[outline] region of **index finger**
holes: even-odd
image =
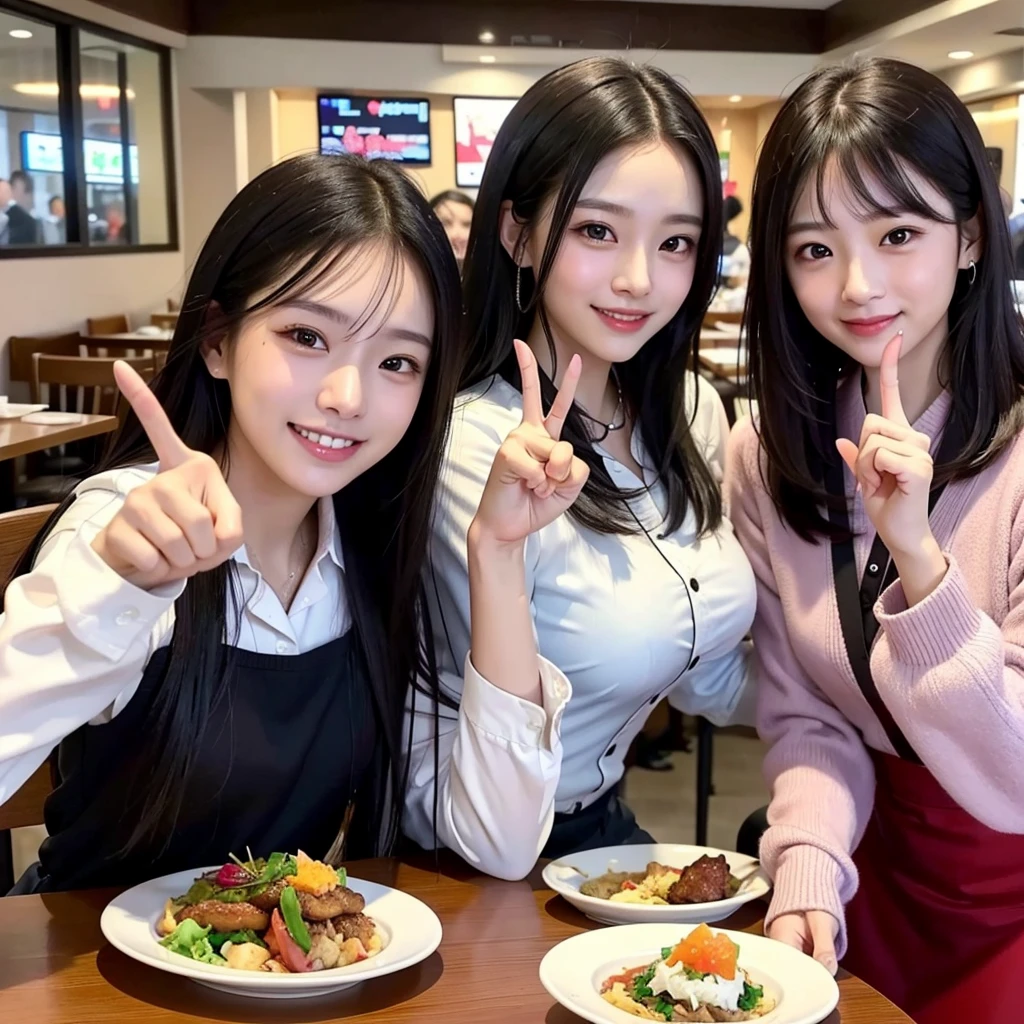
[[[883,417],[902,426],[910,426],[903,408],[899,392],[898,373],[898,366],[904,333],[900,331],[887,344],[882,356],[880,368],[881,411]]]
[[[521,374],[523,405],[523,422],[542,427],[544,419],[539,379],[536,360],[528,345],[518,339],[513,342]]]
[[[580,377],[582,364],[580,355],[575,354],[571,359],[548,415],[544,422],[551,439],[558,440],[566,418],[572,406]]]
[[[114,362],[114,376],[119,389],[134,411],[154,448],[162,471],[177,467],[191,457],[193,453],[178,437],[164,410],[147,384],[132,366],[121,360]]]

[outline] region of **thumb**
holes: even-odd
[[[807,913],[807,918],[813,946],[813,957],[827,969],[834,976],[839,968],[835,950],[835,938],[838,927],[837,923],[830,913],[819,911],[812,911]]]
[[[841,438],[836,441],[836,448],[851,472],[856,473],[856,463],[859,452],[857,445],[848,439]]]

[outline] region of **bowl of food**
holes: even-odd
[[[348,877],[347,872],[299,854],[272,853],[268,858],[233,857],[227,864],[194,872],[182,872],[139,885],[110,901],[101,918],[101,929],[109,942],[125,954],[159,969],[183,975],[202,984],[242,994],[279,998],[319,995],[408,967],[431,955],[441,940],[441,926],[435,914],[417,899],[390,887]]]
[[[542,870],[545,883],[593,920],[611,924],[650,922],[694,923],[719,921],[729,916],[746,903],[767,895],[771,887],[757,860],[743,854],[711,848],[670,844],[642,844],[633,846],[607,847],[571,855],[551,862]]]
[[[547,953],[540,966],[540,980],[549,993],[559,1002],[579,1016],[596,1024],[628,1024],[629,1018],[663,1022],[738,1022],[763,1020],[768,1024],[817,1024],[831,1013],[840,998],[836,981],[821,964],[793,948],[758,935],[712,930],[705,922],[687,929],[671,924],[638,924],[584,932],[562,942]]]

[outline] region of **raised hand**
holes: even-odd
[[[574,356],[567,367],[562,384],[547,416],[543,412],[537,363],[527,344],[517,340],[514,344],[522,376],[523,418],[519,426],[508,435],[496,454],[471,531],[501,543],[514,543],[549,524],[573,504],[588,478],[590,468],[576,456],[570,443],[560,440],[561,430],[573,402],[581,370],[580,357]]]
[[[179,439],[162,407],[146,383],[130,365],[119,361],[113,370],[120,391],[132,407],[151,442],[159,461],[159,472],[152,480],[129,491],[122,508],[93,541],[93,548],[108,565],[128,581],[144,589],[190,577],[196,573],[211,569],[228,559],[243,541],[241,510],[215,461],[207,454],[190,449]]]
[[[928,516],[929,493],[933,474],[933,461],[929,451],[931,439],[912,428],[904,412],[899,392],[898,369],[902,340],[902,331],[887,344],[882,357],[880,372],[882,415],[869,414],[865,419],[858,445],[847,439],[837,440],[838,451],[855,476],[862,493],[866,511],[876,530],[894,556],[916,554],[933,541]]]

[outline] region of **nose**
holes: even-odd
[[[318,408],[323,412],[332,412],[346,419],[356,418],[363,414],[363,390],[358,365],[348,364],[339,367],[324,378],[317,400]]]
[[[848,266],[842,296],[844,301],[862,305],[885,294],[884,289],[880,275],[861,258],[857,256],[852,259]]]
[[[623,258],[616,269],[616,275],[612,282],[612,290],[617,294],[624,294],[634,296],[645,296],[651,292],[651,283],[647,255],[640,245],[623,254]]]

